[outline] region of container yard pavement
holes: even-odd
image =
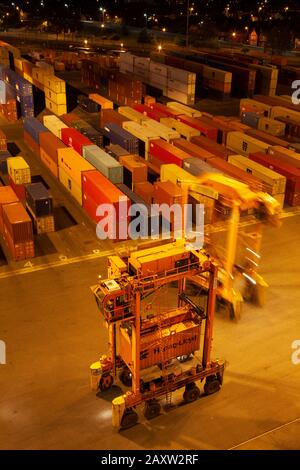
[[[300,216],[286,217],[281,229],[268,228],[264,239],[262,272],[270,286],[267,305],[263,310],[246,304],[241,321],[237,324],[230,321],[219,312],[216,317],[214,349],[213,355],[228,360],[224,386],[218,394],[203,398],[191,404],[178,406],[147,423],[141,418],[142,423],[131,429],[118,433],[111,428],[111,400],[121,392],[116,386],[106,395],[97,396],[89,389],[89,365],[107,348],[106,330],[100,320],[89,286],[96,282],[98,274],[106,275],[106,258],[84,261],[11,278],[1,279],[0,313],[1,317],[1,338],[7,344],[7,365],[0,365],[0,412],[2,425],[0,431],[0,448],[5,449],[144,449],[250,449],[298,449],[300,444],[300,401],[299,397],[300,377],[300,365],[291,364],[292,342],[300,337],[299,305],[300,301],[299,276],[300,247],[298,241],[300,226]],[[173,400],[178,402],[180,394],[176,393]]]

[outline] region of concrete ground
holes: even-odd
[[[175,407],[150,422],[141,419],[141,424],[120,433],[111,428],[111,399],[121,393],[117,386],[105,395],[97,396],[89,389],[89,366],[106,348],[106,331],[98,314],[89,286],[95,283],[99,273],[105,277],[105,258],[80,260],[61,266],[57,265],[17,275],[0,270],[1,295],[0,300],[1,338],[7,344],[7,364],[0,366],[0,419],[0,449],[248,449],[298,449],[300,444],[300,365],[294,365],[291,360],[293,340],[300,339],[299,305],[300,301],[299,276],[300,248],[299,244],[300,216],[296,215],[284,219],[283,227],[267,229],[263,245],[262,272],[270,286],[267,305],[262,309],[246,304],[240,323],[233,323],[221,314],[216,315],[213,356],[226,358],[228,363],[223,387],[218,394],[203,398],[189,405],[181,405],[179,391],[174,397]]]
[[[300,217],[298,210],[286,214],[281,229],[267,228],[264,239],[261,271],[270,286],[267,305],[262,309],[246,304],[240,323],[233,323],[221,313],[216,314],[213,356],[226,358],[227,364],[223,388],[218,394],[203,398],[189,405],[181,405],[181,391],[173,395],[175,407],[148,423],[141,415],[140,424],[126,431],[118,432],[111,427],[111,399],[121,393],[116,385],[109,393],[96,396],[89,388],[89,366],[107,349],[107,337],[89,287],[97,282],[97,275],[106,276],[106,257],[116,246],[109,242],[101,242],[95,238],[95,227],[22,141],[22,126],[0,126],[11,141],[15,142],[30,165],[34,176],[40,175],[50,187],[57,207],[65,207],[75,223],[63,225],[70,217],[61,216],[59,231],[37,240],[38,256],[32,260],[32,264],[24,267],[24,262],[14,263],[8,257],[6,265],[0,266],[0,340],[5,341],[7,348],[7,364],[0,366],[0,449],[298,449],[300,445],[300,366],[292,363],[292,342],[300,339],[300,319],[299,315],[300,291],[299,243]]]

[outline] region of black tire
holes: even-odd
[[[186,403],[190,403],[195,401],[196,400],[200,397],[200,389],[194,384],[188,384],[190,385],[186,386],[185,391],[183,395],[183,398]]]
[[[129,369],[127,368],[123,368],[119,375],[119,378],[123,385],[128,386],[126,387],[131,387],[132,383],[132,375]]]
[[[112,387],[113,383],[113,377],[109,374],[104,376],[100,379],[99,387],[102,392],[109,390]]]
[[[147,420],[150,420],[156,417],[160,414],[161,407],[158,401],[156,400],[151,400],[145,403],[144,415]]]
[[[219,382],[216,378],[212,379],[207,379],[205,384],[204,387],[204,391],[206,395],[210,395],[219,391],[221,387],[220,383]]]
[[[127,429],[137,424],[138,420],[138,416],[136,412],[134,410],[130,409],[131,410],[125,410],[121,422],[121,429]]]

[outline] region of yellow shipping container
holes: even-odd
[[[122,115],[129,119],[127,120],[133,121],[139,124],[142,124],[142,122],[150,118],[147,117],[147,116],[127,106],[121,106],[118,108],[118,112]]]
[[[251,153],[260,152],[267,153],[268,149],[270,145],[263,142],[250,136],[238,131],[231,131],[233,132],[228,132],[226,142],[226,147],[234,152],[247,156]]]
[[[269,116],[270,118],[271,109],[272,111],[272,106],[269,105],[252,99],[244,98],[240,100],[240,114],[246,111],[250,108],[257,112],[264,113],[265,116]]]
[[[180,134],[176,131],[171,128],[166,126],[162,123],[156,121],[152,119],[148,119],[142,122],[142,126],[159,134],[160,137],[168,142],[173,139],[177,139],[180,138]]]
[[[284,206],[285,194],[284,192],[283,194],[279,194],[273,195],[274,199],[275,199],[279,202],[280,206],[280,207],[282,210]]]
[[[14,64],[15,68],[20,70],[23,71],[23,64],[22,66],[23,62],[22,59],[14,58]]]
[[[31,177],[30,168],[26,161],[22,157],[18,156],[20,157],[8,158],[7,161],[8,173],[12,179],[15,184],[29,184],[31,181]]]
[[[64,169],[60,167],[59,170],[59,180],[79,204],[82,206],[82,191],[81,186],[78,185],[72,178]]]
[[[95,170],[94,166],[88,162],[78,153],[72,148],[62,148],[57,150],[58,154],[58,163],[59,169],[62,168],[70,177],[77,185],[81,187],[81,173],[85,171]]]
[[[22,76],[23,76],[23,78],[27,80],[29,83],[33,84],[33,78],[31,76],[24,72]]]
[[[241,155],[233,155],[228,157],[228,162],[234,165],[257,178],[261,180],[266,186],[265,191],[272,195],[285,193],[286,182],[286,178],[280,174],[264,166]]]
[[[166,126],[167,126],[177,131],[178,133],[189,141],[194,136],[198,136],[200,135],[200,131],[191,127],[184,123],[180,122],[173,118],[161,118],[160,122]]]
[[[290,109],[279,106],[274,106],[272,109],[270,116],[270,117],[274,119],[277,117],[281,117],[293,120],[299,123],[300,123],[300,112],[294,111]]]
[[[67,109],[66,104],[63,104],[59,105],[46,98],[45,100],[46,108],[53,112],[55,114],[59,116],[67,113]]]
[[[258,121],[258,129],[266,132],[272,135],[277,136],[284,136],[285,134],[285,124],[277,120],[265,117],[261,117]]]
[[[52,91],[56,93],[65,93],[66,91],[66,82],[57,77],[53,75],[44,75],[44,86],[48,88]]]
[[[135,122],[129,121],[127,121],[122,124],[123,128],[139,139],[146,144],[145,145],[144,155],[142,155],[147,161],[148,157],[150,144],[151,140],[158,139],[160,138],[157,132],[152,130],[153,129],[148,129],[139,124]]]
[[[102,96],[98,94],[92,93],[93,94],[89,94],[89,98],[101,106],[102,109],[113,109],[113,102]]]
[[[58,105],[66,105],[66,93],[56,93],[45,87],[44,89],[45,95],[45,97],[54,103]]]
[[[201,117],[201,112],[197,110],[185,105],[181,103],[175,102],[177,101],[167,102],[167,106],[174,110],[179,112],[185,115],[192,117]]]

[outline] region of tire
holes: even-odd
[[[130,409],[131,410],[125,410],[124,414],[121,421],[121,429],[127,429],[137,424],[138,420],[138,416],[136,412],[134,410]]]
[[[156,400],[151,400],[148,402],[146,402],[144,411],[144,415],[147,420],[150,420],[156,417],[160,414],[161,407],[158,401]]]
[[[219,381],[215,378],[212,379],[207,379],[204,386],[204,391],[206,395],[210,395],[219,391],[221,387]]]
[[[187,386],[183,395],[183,398],[186,403],[190,403],[195,401],[196,400],[200,397],[200,390],[194,383],[191,387],[191,385]]]
[[[113,383],[113,378],[109,373],[108,375],[102,376],[102,378],[100,380],[99,387],[102,392],[109,390],[112,387]]]
[[[126,387],[131,387],[132,383],[132,375],[129,369],[127,368],[123,368],[119,375],[119,378],[123,385],[128,386]]]

